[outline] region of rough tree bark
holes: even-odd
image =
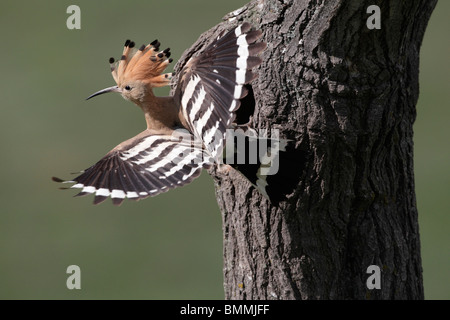
[[[215,177],[217,197],[223,220],[224,244],[224,283],[226,299],[423,299],[423,287],[417,210],[414,186],[413,159],[413,124],[416,114],[415,107],[419,92],[418,81],[419,51],[426,26],[436,2],[428,0],[380,1],[257,0],[226,16],[223,22],[205,33],[183,56],[175,71],[179,70],[190,56],[198,54],[223,30],[228,30],[245,20],[263,31],[263,39],[268,45],[262,56],[264,63],[256,70],[260,77],[251,84],[251,99],[241,105],[255,103],[254,128],[280,129],[282,137],[293,140],[287,152],[289,160],[279,162],[287,185],[289,179],[294,180],[294,189],[277,205],[271,204],[234,170],[227,173],[211,172]],[[366,22],[370,15],[366,8],[375,3],[381,8],[381,29],[367,29]],[[366,284],[370,264],[381,267],[381,289],[368,290]],[[278,180],[278,188],[286,187],[283,180]]]

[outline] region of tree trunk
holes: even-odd
[[[251,85],[251,96],[255,109],[253,122],[256,129],[279,129],[282,137],[292,140],[284,158],[280,159],[281,180],[272,176],[269,185],[283,193],[279,204],[272,204],[239,174],[232,170],[226,173],[211,170],[215,178],[218,203],[222,213],[224,238],[224,283],[226,299],[424,299],[417,210],[414,186],[413,159],[413,124],[416,114],[415,107],[419,92],[418,81],[419,51],[426,26],[436,1],[424,0],[394,1],[377,1],[381,14],[381,29],[369,29],[366,23],[373,12],[366,10],[374,1],[257,0],[226,16],[223,22],[207,32],[185,53],[177,67],[181,68],[189,57],[200,52],[223,30],[228,30],[246,20],[263,32],[263,40],[267,42],[262,65],[254,71],[260,75]],[[369,289],[366,282],[371,275],[366,269],[373,264],[381,268],[381,289]],[[249,107],[249,101],[242,103],[241,108]]]

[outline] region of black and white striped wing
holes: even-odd
[[[177,130],[171,135],[159,135],[142,133],[134,138],[120,144],[94,165],[82,172],[82,174],[70,181],[64,181],[58,178],[52,178],[58,182],[75,184],[69,188],[82,189],[78,196],[95,194],[94,204],[98,204],[110,197],[115,205],[120,205],[125,198],[137,200],[156,195],[174,188],[187,184],[200,175],[202,168],[209,168],[213,161],[198,144],[194,142],[193,136],[185,131],[181,132]]]
[[[183,69],[177,88],[176,96],[180,99],[182,113],[191,132],[204,143],[205,147],[214,159],[219,160],[222,154],[226,131],[231,125],[235,117],[235,111],[240,107],[240,100],[248,93],[244,86],[256,77],[250,70],[260,64],[261,60],[257,55],[266,47],[265,43],[257,42],[261,35],[261,31],[251,31],[251,24],[245,23],[218,38],[199,56],[190,60]]]

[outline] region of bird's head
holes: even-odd
[[[119,92],[126,99],[140,105],[153,96],[152,88],[169,85],[172,73],[161,74],[171,61],[169,48],[159,52],[160,43],[156,40],[146,46],[142,45],[139,49],[135,49],[135,43],[129,40],[127,40],[120,60],[116,61],[114,58],[110,58],[109,63],[110,63],[112,75],[117,85],[99,91],[91,95],[87,99],[109,92]]]

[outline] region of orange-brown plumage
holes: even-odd
[[[119,87],[128,81],[141,81],[153,88],[168,85],[170,82],[171,74],[163,75],[161,74],[166,68],[171,61],[168,59],[171,52],[167,49],[158,53],[159,47],[159,42],[158,42],[141,47],[138,51],[134,47],[134,42],[127,40],[120,60],[113,65],[112,70],[113,77]]]

